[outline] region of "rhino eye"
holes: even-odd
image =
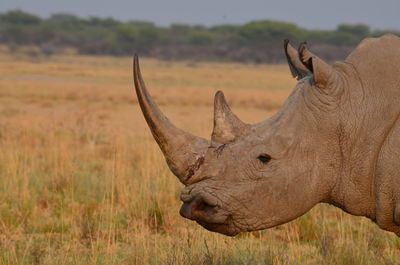
[[[261,162],[265,164],[269,162],[271,160],[271,156],[270,156],[266,154],[262,154],[258,156],[258,158]]]

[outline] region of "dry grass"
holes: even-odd
[[[244,234],[230,238],[206,231],[194,223],[180,217],[178,213],[180,185],[171,175],[145,124],[133,93],[130,58],[88,57],[54,57],[50,59],[17,57],[0,54],[0,264],[399,264],[400,240],[392,234],[384,232],[364,218],[350,216],[332,207],[321,205],[296,221],[265,231]],[[294,85],[286,66],[281,66],[204,63],[170,63],[143,59],[142,70],[150,90],[167,115],[179,126],[199,135],[208,137],[211,131],[213,94],[219,89],[224,90],[236,113],[246,122],[255,122],[266,118],[280,106]]]

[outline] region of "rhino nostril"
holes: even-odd
[[[213,206],[204,201],[204,199],[200,197],[197,198],[189,202],[185,202],[182,206],[180,210],[180,215],[184,217],[189,219],[194,220],[197,218],[201,217],[208,213],[211,213],[215,206]]]
[[[195,210],[198,211],[206,211],[207,209],[214,208],[214,207],[208,204],[204,201],[203,200],[199,203],[198,203]]]

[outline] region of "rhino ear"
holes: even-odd
[[[284,49],[288,64],[293,77],[299,80],[303,78],[308,75],[311,75],[311,73],[307,68],[300,60],[299,55],[296,49],[293,48],[290,44],[288,39],[287,38],[284,42]]]
[[[222,91],[218,91],[215,96],[214,105],[214,127],[211,138],[212,142],[215,142],[221,144],[226,144],[232,142],[242,135],[246,133],[248,125],[244,123],[232,112],[227,103]]]
[[[316,84],[322,87],[326,85],[328,81],[334,70],[331,66],[315,55],[308,50],[304,41],[299,47],[299,58],[300,60],[307,69],[313,74],[313,78]]]

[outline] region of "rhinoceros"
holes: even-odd
[[[242,232],[269,228],[288,222],[304,214],[318,203],[329,203],[353,215],[367,217],[383,229],[400,235],[400,38],[393,35],[386,35],[380,38],[370,38],[363,40],[355,50],[343,61],[330,65],[314,54],[302,43],[297,51],[285,40],[284,49],[292,75],[299,81],[281,109],[273,116],[259,123],[251,125],[241,121],[230,109],[222,92],[216,92],[214,103],[214,126],[210,140],[195,136],[176,127],[163,114],[153,100],[147,90],[140,71],[138,57],[134,58],[134,82],[141,109],[155,139],[161,149],[172,172],[185,186],[181,194],[182,206],[179,213],[184,217],[193,220],[208,230],[232,236]]]

